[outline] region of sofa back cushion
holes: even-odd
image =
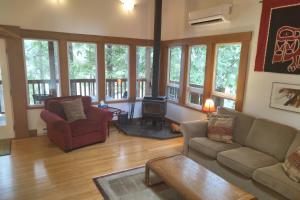
[[[255,118],[251,116],[234,110],[226,108],[220,108],[219,113],[219,114],[228,115],[229,115],[235,118],[233,129],[233,140],[242,145],[245,145],[246,141],[246,139],[249,133]]]
[[[283,161],[289,147],[293,141],[297,132],[297,130],[291,127],[274,122],[264,119],[256,119],[254,122],[246,141],[246,146],[251,147],[257,150],[265,153],[270,155],[274,157],[279,161]]]

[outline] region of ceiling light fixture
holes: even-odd
[[[124,9],[129,12],[130,10],[131,12],[134,8],[135,4],[134,0],[121,0],[121,1],[123,4]]]

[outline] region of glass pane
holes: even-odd
[[[0,126],[2,126],[6,125],[5,107],[4,102],[4,91],[3,87],[2,74],[1,67],[2,67],[0,64]]]
[[[205,70],[206,62],[206,55],[207,47],[203,45],[199,46],[192,46],[190,49],[190,53],[189,72],[189,85],[191,86],[195,86],[195,85],[204,87]]]
[[[70,91],[71,95],[75,95],[90,96],[93,102],[98,101],[97,86],[97,45],[92,43],[88,43],[68,42],[68,57],[69,71],[70,87]]]
[[[136,94],[137,98],[142,98],[145,96],[151,96],[151,92],[152,88],[151,86],[152,76],[152,70],[153,52],[153,48],[151,47],[137,47],[136,51],[137,67],[136,74],[137,72]]]
[[[215,87],[215,91],[223,93],[226,95],[232,96],[236,96],[237,84],[239,67],[240,59],[241,48],[241,44],[223,44],[221,45],[217,45],[216,70],[214,86]]]
[[[193,104],[200,105],[202,105],[203,96],[202,92],[201,94],[193,92],[190,92],[189,95],[189,102]]]
[[[51,97],[60,96],[59,79],[59,75],[58,52],[58,44],[56,41],[34,40],[24,39],[24,50],[26,66],[27,84],[28,93],[29,105],[33,105],[42,104],[45,99]]]
[[[180,82],[181,64],[181,58],[182,48],[180,47],[174,47],[169,49],[169,82],[174,83],[178,83]]]
[[[127,99],[128,97],[128,81],[129,61],[128,63],[129,50],[128,46],[124,45],[116,45],[109,44],[105,45],[105,62],[106,68],[105,72],[106,82],[106,100]]]
[[[215,103],[216,107],[224,107],[228,108],[235,109],[235,101],[219,97],[214,96],[213,98]]]

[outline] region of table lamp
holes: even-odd
[[[209,120],[211,113],[212,113],[216,111],[215,103],[214,103],[213,99],[206,99],[205,103],[202,110],[203,112],[207,113],[207,117]]]

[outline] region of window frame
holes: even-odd
[[[24,70],[26,91],[26,96],[27,108],[32,108],[34,109],[44,107],[44,105],[42,104],[30,104],[29,88],[27,70],[27,66],[25,48],[25,40],[45,41],[50,42],[48,41],[56,42],[57,44],[57,53],[58,69],[58,84],[59,94],[57,94],[57,97],[59,97],[63,96],[62,91],[61,75],[60,50],[59,40],[48,38],[50,39],[44,38],[25,37],[22,37],[22,50],[24,62]]]
[[[133,86],[136,84],[132,84],[131,74],[132,66],[133,66],[131,62],[131,45],[127,44],[119,43],[107,42],[105,43],[104,44],[104,87],[104,98],[103,100],[108,103],[129,102],[128,101],[132,98],[131,95],[131,86]],[[128,51],[127,52],[127,65],[128,69],[127,76],[127,83],[128,81],[127,88],[127,98],[113,99],[107,99],[106,90],[107,85],[106,84],[106,45],[113,45],[122,46],[126,46]],[[134,46],[137,47],[137,45]],[[133,89],[136,90],[136,88]],[[136,65],[135,66],[136,68]]]
[[[147,48],[150,48],[152,50],[152,54],[154,50],[153,47],[154,46],[147,45],[141,46],[143,45],[136,45],[136,82],[137,84],[138,76],[138,69],[137,54],[137,49],[141,47],[145,47],[146,49],[146,54],[147,52]],[[150,54],[150,63],[151,73],[153,76],[153,56],[151,59],[151,51]],[[138,97],[136,92],[136,100],[141,100],[145,97],[144,96],[142,97]],[[152,89],[152,76],[151,78],[151,91]],[[136,91],[137,93],[137,85],[135,89]],[[145,92],[145,96],[147,96],[146,91]],[[151,92],[152,94],[152,91]]]
[[[206,44],[197,44],[193,45],[189,45],[188,48],[188,57],[187,74],[186,92],[186,96],[185,103],[186,105],[192,108],[198,109],[202,109],[202,105],[194,104],[189,101],[189,97],[190,93],[195,93],[200,94],[202,93],[203,98],[202,102],[204,100],[204,96],[206,77],[206,72],[207,62],[206,64],[207,59],[207,55],[208,45]],[[204,73],[204,79],[203,88],[199,88],[191,86],[190,85],[189,80],[190,82],[190,77],[191,51],[192,47],[202,47],[200,46],[205,46],[206,48],[205,64]]]
[[[178,98],[176,99],[169,99],[168,97],[168,101],[179,103],[180,101],[181,95],[181,91],[182,86],[181,82],[183,81],[179,81],[177,84],[175,81],[170,81],[170,67],[171,61],[170,63],[171,53],[171,49],[174,48],[178,48],[178,46],[181,50],[180,72],[179,77],[182,77],[183,70],[183,61],[184,47],[180,45],[176,45],[168,47],[168,51],[167,66],[167,75],[166,92],[166,96],[169,97],[168,89],[169,87],[176,88],[178,91]]]
[[[224,43],[220,42],[215,44],[214,61],[214,67],[213,65],[214,71],[213,69],[212,87],[211,96],[223,99],[234,101],[236,105],[237,94],[238,92],[238,83],[240,72],[240,66],[242,54],[242,42],[236,42]],[[218,53],[218,47],[222,45],[233,45],[235,44],[239,44],[241,45],[240,60],[238,68],[237,80],[236,95],[226,95],[225,93],[221,92],[215,91],[216,81],[217,65]]]
[[[221,35],[216,35],[184,39],[163,41],[162,44],[163,53],[162,56],[162,77],[160,83],[165,85],[166,87],[160,90],[162,95],[168,95],[168,89],[167,91],[168,81],[169,66],[168,61],[169,53],[168,48],[175,46],[181,46],[183,49],[195,45],[207,45],[206,63],[204,88],[203,97],[203,105],[205,100],[213,97],[213,87],[215,64],[215,60],[216,44],[240,43],[241,45],[240,59],[239,68],[239,72],[237,80],[238,83],[237,88],[237,93],[235,99],[235,110],[242,111],[244,98],[248,66],[248,61],[250,48],[250,44],[252,37],[252,32],[242,32],[240,33],[233,33]],[[181,94],[182,98],[179,97],[179,101],[177,102],[169,100],[170,103],[177,104],[196,111],[202,112],[202,110],[198,108],[191,106],[188,102],[188,80],[189,58],[189,53],[186,49],[182,54],[186,56],[182,57],[183,61],[182,80],[180,85],[180,89],[179,94]],[[230,97],[225,99],[231,100]]]
[[[96,48],[96,57],[95,55],[96,61],[96,78],[95,87],[97,100],[95,101],[92,100],[92,103],[95,103],[99,101],[100,100],[99,79],[99,60],[98,53],[99,55],[98,48],[98,44],[97,42],[87,41],[75,40],[77,41],[71,40],[66,40],[67,54],[66,56],[67,60],[67,68],[68,86],[68,94],[71,95],[71,83],[70,74],[69,51],[69,44],[72,43],[79,43],[94,44]]]

